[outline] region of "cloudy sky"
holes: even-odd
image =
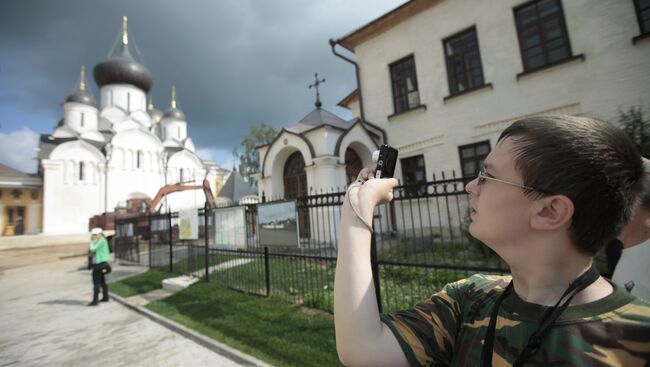
[[[340,38],[405,2],[401,0],[195,0],[182,1],[162,0],[62,1],[40,0],[1,0],[0,5],[0,162],[27,172],[36,172],[35,150],[39,135],[50,133],[63,114],[61,103],[77,85],[80,65],[87,65],[89,83],[97,100],[98,92],[92,76],[92,68],[106,57],[119,34],[123,15],[129,16],[130,43],[135,43],[145,64],[153,74],[154,82],[151,95],[157,108],[164,111],[169,105],[171,85],[176,85],[179,105],[187,117],[189,132],[202,158],[215,160],[221,165],[231,169],[233,162],[232,152],[250,125],[264,122],[276,128],[293,125],[314,108],[315,94],[308,87],[314,80],[315,71],[327,81],[320,87],[323,107],[346,119],[351,117],[348,111],[335,105],[356,87],[353,66],[333,55],[327,41],[331,38]]]

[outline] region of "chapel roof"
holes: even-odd
[[[303,118],[294,126],[288,129],[297,133],[301,133],[323,125],[327,125],[346,130],[350,127],[349,123],[323,108],[317,107]]]
[[[224,198],[228,198],[234,202],[238,202],[244,197],[253,195],[257,195],[254,189],[244,179],[237,170],[233,170],[225,183],[222,187],[217,196]]]

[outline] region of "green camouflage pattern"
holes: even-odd
[[[450,284],[426,301],[408,310],[382,315],[381,319],[393,331],[411,366],[479,366],[483,342],[494,304],[510,281],[511,276],[493,276],[477,274],[469,278]],[[650,304],[631,295],[614,284],[614,293],[596,302],[568,307],[556,322],[544,339],[541,347],[524,365],[531,366],[650,366]],[[527,342],[530,335],[537,329],[539,320],[547,307],[525,302],[513,292],[502,302],[497,320],[492,361],[493,366],[512,366]]]

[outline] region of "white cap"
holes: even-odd
[[[96,227],[91,230],[91,234],[96,235],[102,234],[103,232],[102,228],[98,227]]]

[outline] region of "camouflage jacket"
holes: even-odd
[[[469,278],[449,284],[429,299],[409,310],[382,315],[381,319],[393,331],[411,366],[479,366],[483,342],[494,303],[510,281],[510,276],[475,275]],[[650,304],[631,295],[614,284],[614,293],[602,299],[591,303],[568,307],[556,322],[544,339],[541,348],[526,361],[527,366],[650,366]],[[501,304],[497,321],[492,362],[493,366],[511,366],[527,342],[529,337],[538,326],[538,320],[548,307],[525,302],[513,292]]]

